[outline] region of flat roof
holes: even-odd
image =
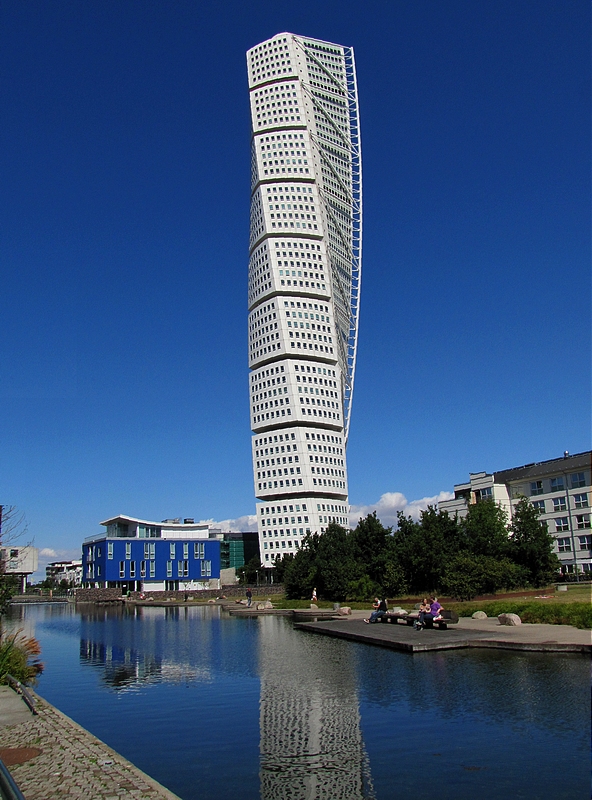
[[[521,479],[538,477],[556,472],[569,472],[580,469],[589,469],[591,466],[592,451],[584,451],[584,452],[572,455],[563,456],[558,458],[540,462],[535,462],[521,466],[493,473],[495,483],[506,483]]]

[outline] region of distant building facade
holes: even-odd
[[[121,515],[101,522],[106,530],[85,540],[82,548],[83,586],[87,588],[121,588],[122,592],[135,591],[195,590],[220,588],[220,549],[222,533],[207,523],[196,523],[191,519],[168,519],[161,522],[148,521]]]
[[[258,532],[224,532],[221,544],[221,569],[239,568],[247,564],[255,556],[260,557]]]
[[[78,587],[82,585],[82,561],[60,561],[52,562],[46,565],[46,579],[58,583],[65,580],[72,587]]]
[[[561,569],[564,574],[572,574],[576,571],[588,573],[592,572],[592,536],[590,516],[591,470],[591,450],[573,455],[565,453],[563,457],[513,468],[490,474],[485,472],[472,473],[467,483],[454,485],[455,498],[439,503],[439,509],[462,517],[466,515],[469,505],[484,499],[492,499],[504,508],[511,520],[515,506],[522,497],[527,497],[540,513],[540,519],[545,522],[555,541],[555,551],[561,563]]]
[[[23,594],[26,590],[27,580],[28,576],[37,571],[38,563],[38,549],[31,546],[0,547],[0,559],[3,563],[3,572],[7,575],[14,577],[19,581],[19,589]]]

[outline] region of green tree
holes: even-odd
[[[393,559],[387,561],[382,586],[382,590],[381,594],[385,596],[392,597],[403,595],[408,591],[408,586],[402,565],[397,560]],[[368,599],[372,596],[376,595],[376,591],[371,594],[366,596]]]
[[[295,554],[293,559],[287,564],[284,573],[284,587],[287,599],[310,599],[312,588],[317,586],[316,571],[316,557],[320,536],[316,534],[309,534],[302,541],[301,547]]]
[[[390,560],[397,564],[403,573],[405,582],[408,587],[409,591],[423,591],[426,587],[426,581],[424,565],[424,546],[421,525],[399,511],[397,527],[393,534],[392,549],[393,556]]]
[[[239,582],[242,584],[250,584],[258,582],[258,575],[262,575],[262,568],[259,556],[255,555],[244,566],[237,569],[237,574],[239,578]]]
[[[316,586],[319,597],[337,601],[345,600],[348,594],[349,585],[359,576],[359,570],[354,555],[353,538],[352,533],[336,523],[330,523],[325,532],[319,538],[315,561]]]
[[[475,555],[467,552],[454,555],[449,558],[444,566],[441,583],[442,592],[458,600],[469,600],[479,595],[493,593],[502,589],[512,589],[524,584],[526,573],[524,569],[507,558],[495,558],[491,556]]]
[[[420,517],[420,535],[415,541],[416,553],[416,562],[423,577],[422,591],[440,590],[442,577],[445,563],[451,554],[456,554],[464,548],[464,539],[456,518],[451,518],[447,512],[440,511],[430,505],[426,510],[422,511]]]
[[[351,554],[359,566],[359,571],[366,575],[375,584],[381,587],[384,583],[385,572],[389,556],[390,546],[392,539],[392,529],[384,527],[377,516],[375,511],[364,519],[360,519],[352,533],[351,540],[353,548]]]
[[[523,497],[519,501],[514,511],[513,519],[510,526],[509,555],[515,563],[525,568],[528,576],[528,582],[535,587],[547,586],[553,579],[560,567],[560,562],[553,550],[554,539],[548,532],[546,523],[539,519],[539,510],[535,508],[527,498]]]
[[[4,574],[0,566],[0,615],[6,611],[11,599],[19,590],[19,583],[17,577]]]
[[[505,557],[508,551],[508,539],[507,516],[505,510],[491,499],[486,499],[470,505],[466,517],[458,522],[459,528],[467,548],[472,554],[497,558]]]
[[[457,552],[463,544],[462,535],[456,519],[449,516],[447,512],[441,512],[432,507],[421,512],[419,523],[402,514],[398,514],[398,527],[393,536],[393,549],[395,556],[394,560],[398,565],[403,577],[402,583],[412,592],[426,592],[437,591],[440,587],[445,562],[449,555]]]
[[[278,555],[275,559],[274,564],[274,578],[276,582],[281,584],[284,583],[285,573],[290,563],[294,558],[294,554],[288,553],[283,556],[284,557]]]

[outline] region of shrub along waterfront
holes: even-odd
[[[399,513],[397,529],[385,528],[375,514],[369,515],[350,531],[332,522],[324,534],[307,535],[298,553],[275,559],[276,579],[284,584],[288,599],[308,598],[314,586],[320,598],[335,600],[366,600],[373,596],[400,596],[406,593],[441,593],[459,600],[470,600],[478,595],[519,588],[546,586],[558,572],[559,562],[553,551],[553,538],[539,519],[539,511],[524,497],[518,504],[511,525],[504,510],[490,499],[470,506],[466,518],[460,519],[430,507],[422,513],[418,522]]]
[[[0,638],[0,683],[4,684],[8,682],[8,675],[20,681],[24,684],[34,685],[39,675],[43,670],[43,665],[38,658],[41,651],[39,643],[34,637],[27,636],[21,629],[12,634],[3,634]]]
[[[460,616],[468,617],[478,610],[483,611],[490,617],[495,617],[502,613],[513,613],[518,614],[523,622],[527,623],[571,625],[578,628],[585,629],[592,629],[592,608],[589,602],[574,602],[568,603],[521,600],[501,600],[473,603],[449,604],[445,607],[455,610]]]

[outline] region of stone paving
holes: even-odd
[[[159,784],[91,734],[39,697],[36,717],[27,710],[26,719],[22,719],[22,708],[16,709],[12,719],[9,707],[14,701],[4,693],[0,691],[0,710],[5,709],[0,726],[0,749],[34,748],[42,752],[23,763],[11,766],[10,770],[26,800],[53,800],[84,797],[88,800],[118,800],[123,797],[138,800],[180,800],[177,796]],[[19,699],[25,709],[24,702]]]
[[[448,630],[426,630],[419,632],[401,623],[365,625],[363,619],[368,617],[368,612],[354,611],[351,616],[324,621],[295,623],[294,628],[315,633],[381,646],[412,653],[476,647],[556,653],[578,653],[588,655],[592,654],[592,642],[591,631],[578,629],[565,625],[535,624],[524,623],[515,627],[500,625],[496,617],[479,620],[461,618],[458,624],[449,626]]]

